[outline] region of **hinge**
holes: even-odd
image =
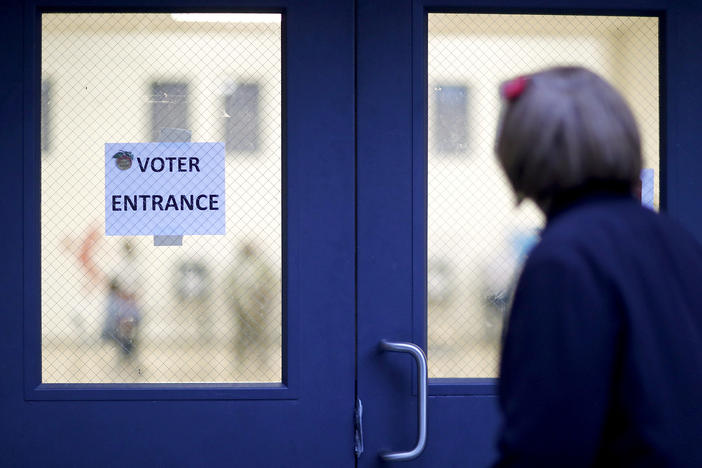
[[[361,399],[357,399],[356,404],[354,411],[354,425],[355,429],[354,434],[354,451],[356,458],[360,457],[364,450],[363,435],[362,419],[363,415],[363,407]]]

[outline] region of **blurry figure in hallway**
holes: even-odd
[[[235,317],[236,331],[234,345],[239,372],[259,376],[260,371],[264,369],[269,359],[274,337],[270,330],[275,328],[271,322],[273,315],[273,308],[278,286],[275,275],[263,255],[253,242],[248,241],[239,248],[229,280],[229,305]]]
[[[179,323],[190,324],[195,328],[180,333],[184,336],[189,335],[194,337],[196,342],[205,343],[213,338],[213,325],[211,297],[212,281],[209,267],[204,261],[190,259],[181,262],[177,267],[175,280],[176,298],[175,310]]]
[[[504,319],[507,315],[522,267],[531,249],[538,243],[539,237],[538,231],[534,229],[516,229],[510,235],[506,244],[502,244],[483,266],[482,285],[484,304],[483,338],[491,342],[499,339],[502,335]]]
[[[139,276],[135,260],[135,251],[131,242],[125,241],[122,245],[122,258],[115,269],[109,277],[106,317],[102,333],[103,338],[114,341],[119,347],[124,358],[133,358],[136,349],[138,333],[138,327],[141,320],[141,311],[137,301],[137,296]]]

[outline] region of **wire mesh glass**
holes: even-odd
[[[42,382],[55,383],[114,383],[277,382],[281,380],[282,281],[281,42],[280,15],[238,14],[51,14],[42,14],[42,80],[45,84],[42,94],[41,231]],[[152,236],[105,236],[105,144],[157,141],[238,142],[225,150],[226,235],[184,236],[181,246],[156,246]],[[256,102],[233,100],[230,96],[248,96]]]
[[[604,76],[625,96],[635,113],[643,138],[644,162],[642,202],[657,209],[659,196],[659,91],[658,18],[644,17],[472,14],[431,14],[428,19],[428,351],[430,377],[496,377],[502,324],[520,268],[531,247],[537,242],[544,219],[534,204],[527,203],[516,209],[515,200],[494,156],[494,141],[500,105],[498,85],[508,79],[553,65],[582,65]]]

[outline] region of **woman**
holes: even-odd
[[[503,342],[499,398],[504,420],[498,443],[500,456],[497,466],[579,467],[584,466],[611,466],[702,467],[702,286],[702,249],[692,237],[670,219],[641,207],[633,195],[638,188],[641,165],[641,144],[635,120],[623,98],[606,82],[590,71],[575,67],[558,67],[513,80],[502,86],[504,102],[496,146],[496,154],[519,200],[530,198],[544,211],[547,221],[540,243],[531,251],[517,286]]]

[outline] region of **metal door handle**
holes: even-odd
[[[380,345],[380,349],[384,351],[404,352],[410,354],[415,358],[417,366],[418,382],[418,436],[416,445],[412,450],[404,452],[389,452],[381,453],[380,456],[384,461],[408,461],[417,458],[423,451],[426,444],[427,422],[427,360],[424,352],[420,347],[412,343],[392,342],[381,340]]]

